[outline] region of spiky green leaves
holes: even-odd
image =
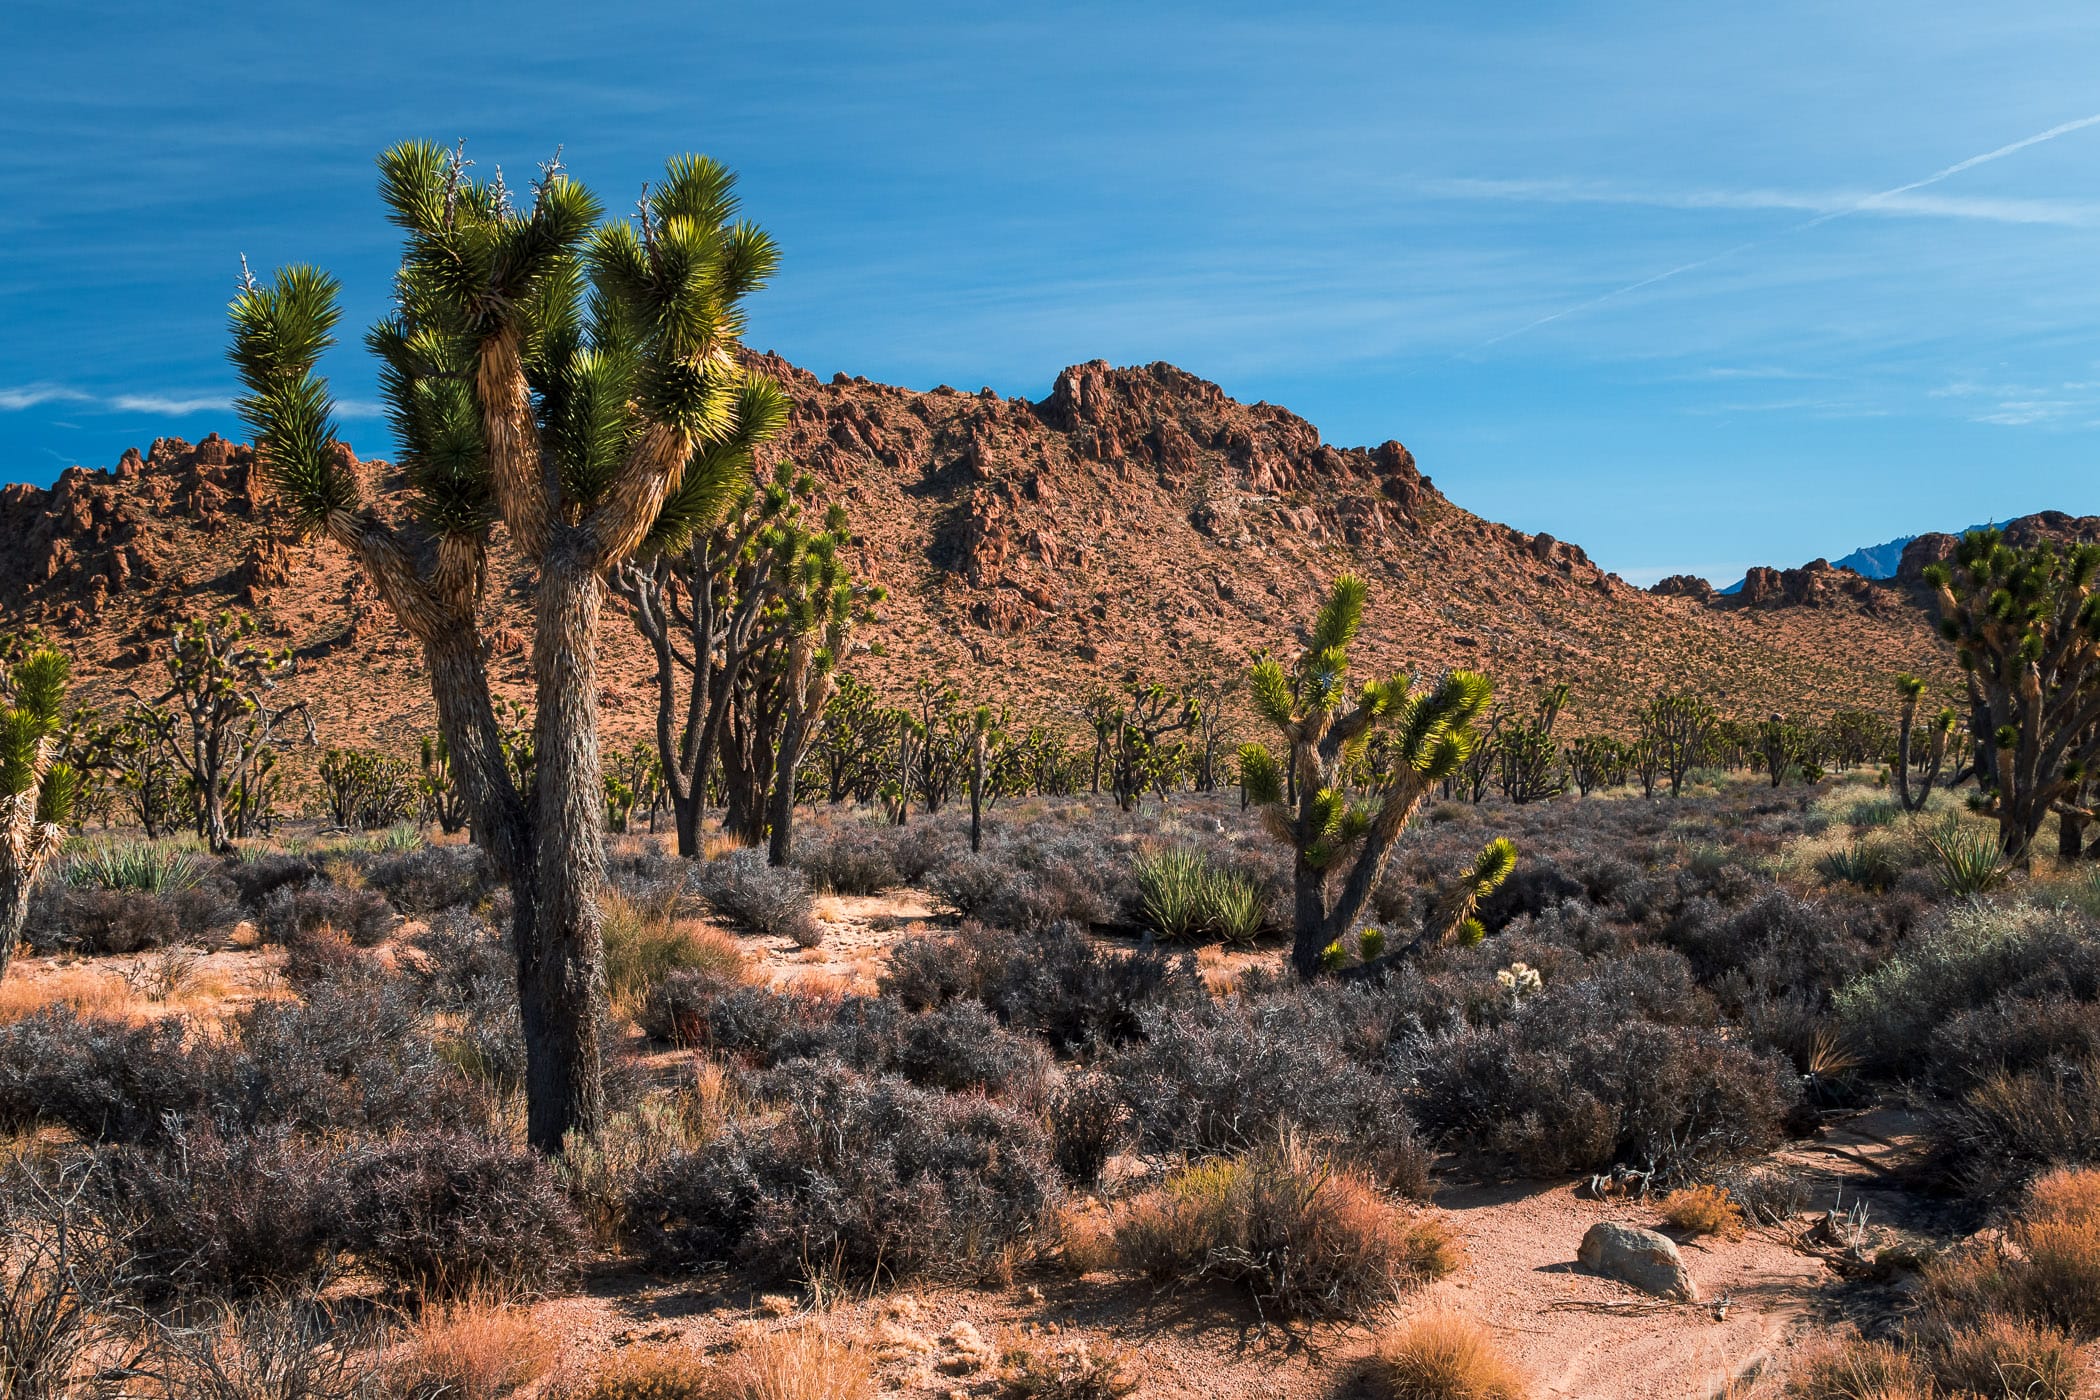
[[[1240,780],[1248,801],[1257,804],[1282,803],[1285,794],[1284,776],[1280,765],[1267,748],[1258,742],[1248,742],[1240,746],[1237,752]]]
[[[70,665],[62,653],[44,646],[28,651],[0,680],[0,691],[8,702],[0,706],[0,797],[14,797],[33,791],[47,777],[48,741],[58,732],[62,719]]]
[[[228,309],[233,338],[229,355],[247,391],[235,404],[257,441],[262,472],[290,506],[302,529],[317,529],[333,514],[355,508],[358,484],[336,459],[334,405],[325,381],[314,372],[319,356],[334,343],[338,289],[335,279],[309,266],[294,266],[280,270],[269,285],[245,282]]]

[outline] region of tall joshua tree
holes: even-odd
[[[1928,567],[1924,577],[1935,593],[1942,633],[1956,648],[1980,731],[1988,740],[1995,760],[1994,805],[2002,851],[2022,861],[2047,814],[2073,801],[2100,754],[2100,546],[2040,544],[2023,549],[2006,544],[2001,532],[1991,529],[1966,533],[1949,562]]]
[[[599,202],[551,161],[521,207],[502,180],[473,180],[463,153],[409,141],[380,156],[381,194],[405,241],[391,313],[369,331],[409,496],[399,511],[377,510],[337,444],[334,405],[315,367],[337,324],[337,283],[312,267],[287,268],[265,286],[246,276],[231,308],[233,351],[264,474],[307,532],[326,536],[352,555],[426,655],[446,750],[477,836],[512,883],[531,1143],[557,1152],[568,1133],[595,1134],[603,1112],[598,1036],[603,975],[599,899],[603,878],[596,638],[609,570],[645,551],[669,548],[717,521],[733,493],[720,463],[774,421],[779,388],[740,367],[741,302],[776,266],[772,241],[736,216],[732,174],[704,157],[676,157],[630,221],[602,222]],[[534,760],[529,784],[513,779],[489,687],[477,617],[496,522],[533,575]]]
[[[64,655],[45,646],[25,650],[10,666],[0,653],[0,976],[5,976],[27,915],[31,890],[44,864],[59,849],[79,785],[77,770],[56,757],[70,668]]]
[[[1265,750],[1252,745],[1241,750],[1242,780],[1252,801],[1264,804],[1272,828],[1295,852],[1293,966],[1305,978],[1318,973],[1322,950],[1343,937],[1358,920],[1399,836],[1424,796],[1463,762],[1479,738],[1472,724],[1490,700],[1493,687],[1483,674],[1454,670],[1432,685],[1419,688],[1406,676],[1367,682],[1350,694],[1348,649],[1361,626],[1367,585],[1355,574],[1339,576],[1316,620],[1309,645],[1289,670],[1271,656],[1258,660],[1249,675],[1255,711],[1282,737],[1295,779],[1296,804],[1286,804],[1283,767]],[[1344,790],[1343,757],[1376,731],[1386,734],[1390,761],[1361,803]],[[1329,892],[1336,875],[1341,888]]]

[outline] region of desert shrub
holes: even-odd
[[[469,1299],[426,1309],[385,1366],[387,1390],[404,1400],[501,1400],[538,1382],[553,1369],[557,1350],[555,1337],[524,1309],[502,1306],[486,1299]]]
[[[428,914],[472,903],[483,894],[492,876],[486,855],[474,844],[424,846],[374,862],[365,877],[397,909],[405,913]]]
[[[83,952],[94,954],[125,954],[169,945],[181,937],[182,924],[172,899],[159,893],[129,889],[86,888],[69,890],[63,898],[60,915],[66,941]]]
[[[893,842],[885,838],[883,829],[864,822],[848,822],[799,832],[792,862],[815,888],[837,895],[859,896],[874,895],[903,882],[892,854]]]
[[[1294,990],[1270,997],[1245,996],[1150,1009],[1143,1017],[1145,1036],[1109,1062],[1151,1149],[1169,1152],[1225,1152],[1251,1149],[1291,1129],[1337,1152],[1345,1152],[1408,1195],[1426,1193],[1428,1154],[1415,1135],[1400,1078],[1352,1061],[1343,1048],[1348,1029],[1338,1012],[1367,1009],[1368,994],[1348,990],[1329,995]]]
[[[342,1215],[336,1227],[342,1244],[377,1275],[421,1293],[458,1296],[476,1289],[537,1290],[570,1271],[584,1242],[580,1223],[543,1159],[530,1152],[459,1133],[429,1131],[352,1148],[344,1169]]]
[[[1676,1230],[1692,1236],[1713,1236],[1723,1239],[1738,1239],[1745,1233],[1745,1213],[1725,1189],[1711,1184],[1675,1189],[1662,1198],[1658,1208],[1664,1223]]]
[[[1075,1071],[1067,1074],[1049,1100],[1048,1119],[1054,1160],[1068,1182],[1081,1187],[1094,1187],[1111,1157],[1131,1140],[1130,1115],[1114,1077],[1094,1071]]]
[[[821,1063],[785,1083],[777,1117],[734,1124],[699,1152],[677,1155],[639,1180],[625,1212],[640,1248],[657,1263],[694,1266],[730,1260],[767,1277],[794,1277],[814,1268],[851,1278],[985,1272],[1028,1238],[1059,1198],[1060,1186],[1043,1131],[1034,1120],[984,1099],[926,1091],[895,1077],[871,1077]]]
[[[1076,1337],[1051,1337],[1038,1341],[1025,1341],[1006,1349],[1001,1359],[1000,1374],[1005,1400],[1118,1400],[1135,1392],[1140,1384],[1125,1352],[1109,1343]]]
[[[221,1133],[208,1126],[193,1128],[174,1123],[150,1146],[117,1146],[95,1153],[89,1182],[98,1213],[115,1224],[135,1257],[134,1288],[149,1298],[175,1293],[227,1297],[284,1289],[313,1277],[327,1256],[344,1201],[342,1177],[335,1156],[325,1148],[280,1129],[251,1133]]]
[[[119,1299],[131,1271],[129,1253],[111,1221],[99,1218],[77,1190],[78,1175],[14,1163],[0,1173],[0,1224],[7,1246],[0,1254],[0,1386],[12,1400],[66,1400],[88,1392],[86,1362],[109,1355],[102,1348],[121,1342],[125,1321]]]
[[[1018,830],[1005,830],[982,854],[961,852],[932,869],[927,884],[966,916],[1006,929],[1035,933],[1065,922],[1083,926],[1116,920],[1125,897],[1125,860],[1092,829],[1035,824]]]
[[[699,890],[718,914],[745,931],[770,936],[787,936],[801,946],[816,946],[823,933],[815,918],[808,878],[795,868],[768,866],[764,852],[754,849],[740,849],[697,865],[693,878]]]
[[[1549,859],[1527,858],[1520,861],[1507,879],[1480,902],[1475,915],[1490,933],[1498,932],[1519,917],[1539,915],[1572,899],[1587,897],[1589,892],[1583,883],[1562,870],[1558,864]]]
[[[1801,1092],[1792,1070],[1773,1056],[1750,1050],[1704,1027],[1652,1021],[1644,1010],[1693,1011],[1671,988],[1622,963],[1596,979],[1535,994],[1505,1024],[1473,1029],[1420,1050],[1411,1104],[1423,1129],[1439,1144],[1507,1162],[1529,1175],[1551,1176],[1599,1170],[1621,1162],[1676,1180],[1776,1144]]]
[[[891,966],[877,983],[881,992],[916,1010],[964,997],[975,997],[1010,1027],[1042,1036],[1062,1056],[1122,1045],[1144,1035],[1139,1014],[1146,1005],[1195,993],[1200,984],[1190,964],[1176,964],[1156,953],[1115,951],[1088,940],[1068,926],[1054,925],[1035,937],[1024,939],[968,922],[957,932],[906,940],[893,949]]]
[[[650,1036],[684,1047],[704,1047],[725,1054],[749,1056],[763,1062],[772,1059],[782,1038],[804,1019],[808,1006],[795,998],[767,987],[729,979],[716,969],[685,969],[671,972],[651,993],[640,1021]]]
[[[236,889],[240,901],[252,911],[259,913],[268,897],[281,889],[296,888],[323,877],[319,865],[307,856],[263,852],[243,854],[241,858],[223,864],[223,872]]]
[[[996,858],[980,853],[963,853],[944,861],[929,873],[928,886],[966,919],[985,917],[996,900],[1006,897],[1011,884],[1018,876]]]
[[[391,931],[397,919],[384,896],[371,889],[352,889],[318,880],[301,888],[280,887],[264,899],[258,926],[267,940],[289,945],[302,935],[310,935],[325,929],[339,933],[357,947],[366,948],[378,945]]]
[[[901,881],[913,885],[923,885],[931,872],[944,861],[955,843],[954,832],[943,833],[936,825],[923,821],[889,830],[885,839],[888,853]]]
[[[2100,1001],[2100,946],[2070,911],[1983,905],[1952,909],[1944,927],[1918,939],[1838,992],[1835,1003],[1847,1027],[1875,1065],[1892,1070],[1913,1069],[1927,1059],[1938,1029],[1959,1015],[2010,995],[2031,999],[2060,994],[2081,1001]]]
[[[133,1025],[122,1021],[83,1017],[58,1004],[0,1027],[0,1128],[18,1133],[46,1123],[64,1127],[86,1142],[138,1142],[157,1137],[170,1121],[210,1112],[230,1094],[234,1076],[216,1045],[191,1045],[185,1025],[171,1017]]]
[[[2100,1336],[2100,1204],[2100,1169],[2057,1169],[2039,1178],[2028,1192],[2021,1211],[2000,1237],[1978,1239],[1929,1263],[1924,1272],[1924,1296],[1951,1327],[1976,1327],[2006,1315],[2087,1339]]]
[[[615,1349],[587,1380],[555,1388],[549,1393],[563,1400],[711,1400],[719,1368],[704,1349],[687,1342],[638,1342]]]
[[[241,1054],[241,1088],[237,1116],[221,1120],[245,1126],[282,1123],[317,1133],[340,1129],[422,1130],[470,1120],[476,1111],[470,1084],[445,1055],[411,990],[401,982],[351,978],[314,986],[301,1001],[264,1000],[242,1011],[233,1024]]]
[[[344,1316],[339,1307],[309,1287],[288,1293],[200,1310],[192,1319],[164,1319],[153,1326],[145,1369],[155,1382],[151,1394],[182,1400],[389,1400],[381,1358],[386,1335],[368,1319]]]
[[[1781,1167],[1728,1168],[1717,1174],[1717,1183],[1740,1208],[1747,1220],[1759,1224],[1779,1224],[1808,1209],[1814,1201],[1810,1184],[1800,1175]]]
[[[1033,1108],[1046,1094],[1052,1073],[1048,1053],[1039,1041],[1008,1030],[977,1002],[953,1002],[915,1016],[888,999],[845,998],[826,1022],[810,1021],[790,1028],[765,1059],[768,1064],[794,1074],[800,1061],[831,1059],[866,1074],[896,1073],[917,1086],[955,1093],[974,1092]]]
[[[515,959],[507,930],[458,907],[437,913],[413,936],[412,945],[418,957],[403,961],[429,1004],[449,1010],[463,1008],[475,998],[477,985],[491,979],[510,980],[515,978]]]
[[[1377,1335],[1372,1352],[1357,1369],[1357,1385],[1368,1400],[1527,1400],[1531,1390],[1521,1373],[1501,1355],[1488,1329],[1477,1321],[1449,1311],[1437,1310],[1413,1316],[1388,1326]]]
[[[1444,1275],[1456,1266],[1456,1247],[1447,1227],[1436,1217],[1414,1215],[1383,1197],[1368,1179],[1296,1139],[1288,1137],[1239,1156],[1210,1158],[1175,1172],[1162,1187],[1133,1199],[1118,1212],[1114,1246],[1119,1267],[1159,1285],[1215,1283],[1244,1289],[1261,1308],[1294,1318],[1358,1316],[1391,1300],[1408,1284]]]

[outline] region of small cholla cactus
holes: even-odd
[[[1513,1007],[1520,1004],[1525,997],[1542,989],[1542,978],[1539,972],[1520,960],[1497,972],[1497,981],[1509,995]]]

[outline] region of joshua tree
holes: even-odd
[[[1754,741],[1757,752],[1764,764],[1772,787],[1781,787],[1789,770],[1796,768],[1808,761],[1814,749],[1814,737],[1807,727],[1775,712],[1757,725]]]
[[[0,670],[0,977],[6,973],[26,919],[31,891],[43,866],[60,847],[78,787],[78,772],[57,757],[57,740],[65,721],[65,694],[70,672],[68,660],[54,648],[34,647]]]
[[[985,705],[980,705],[971,711],[969,723],[970,765],[968,781],[968,793],[971,813],[970,840],[972,853],[981,851],[982,812],[988,793],[988,758],[991,746],[1004,740],[1003,727],[1008,717]]]
[[[1682,782],[1689,769],[1701,759],[1709,733],[1719,718],[1712,705],[1688,692],[1660,694],[1643,709],[1640,718],[1641,771],[1645,794],[1652,797],[1655,775],[1667,776],[1673,797],[1680,795]]]
[[[1532,718],[1511,720],[1497,730],[1493,747],[1496,784],[1511,803],[1522,804],[1555,796],[1566,790],[1566,776],[1560,769],[1560,754],[1552,731],[1571,687],[1562,682],[1545,691]]]
[[[512,885],[530,1143],[557,1152],[568,1133],[596,1134],[603,1112],[599,1042],[603,982],[600,895],[604,877],[596,641],[609,570],[640,555],[671,550],[720,521],[730,497],[718,464],[777,423],[780,389],[739,364],[743,298],[771,274],[777,255],[767,235],[737,218],[731,173],[705,157],[674,158],[631,222],[601,222],[599,202],[551,161],[521,208],[502,179],[472,180],[464,154],[413,141],[381,155],[381,194],[406,239],[391,312],[370,332],[410,499],[405,513],[375,510],[337,442],[332,400],[315,364],[335,336],[337,284],[314,268],[288,268],[266,286],[247,277],[232,306],[233,358],[248,392],[241,406],[256,435],[261,469],[304,531],[327,536],[357,560],[379,595],[424,650],[447,751],[478,838]],[[496,521],[533,576],[535,720],[531,785],[515,782],[505,756],[476,617]]]
[[[1173,738],[1198,726],[1203,711],[1199,702],[1176,695],[1158,683],[1133,683],[1127,698],[1105,690],[1090,698],[1083,712],[1096,737],[1096,773],[1105,755],[1111,791],[1121,811],[1133,811],[1148,790],[1164,795],[1170,779],[1186,758],[1185,742]]]
[[[811,754],[821,769],[825,799],[833,804],[850,799],[862,802],[872,801],[881,784],[885,760],[894,751],[900,712],[883,704],[876,690],[851,675],[839,675],[836,688],[826,705],[825,719]]]
[[[1995,771],[1993,806],[1999,822],[1999,845],[2009,858],[2024,862],[2044,818],[2074,796],[2100,755],[2100,596],[2094,589],[2100,569],[2100,546],[2042,543],[2023,550],[2006,544],[2000,531],[1987,529],[1964,535],[1951,562],[1928,567],[1924,577],[1935,592],[1942,634],[1956,646],[1980,732],[1990,741]]]
[[[167,663],[170,685],[155,703],[175,706],[188,735],[170,729],[169,751],[198,794],[199,831],[215,854],[230,853],[235,828],[245,835],[270,784],[277,748],[290,741],[278,733],[278,724],[295,717],[305,721],[307,739],[312,739],[312,723],[304,701],[273,707],[269,700],[279,675],[293,664],[290,649],[274,650],[257,640],[259,630],[251,614],[239,613],[192,619],[172,632]]]
[[[1899,712],[1894,766],[1899,798],[1904,810],[1912,812],[1922,810],[1940,773],[1951,737],[1958,725],[1958,718],[1952,707],[1943,707],[1930,721],[1924,755],[1921,761],[1914,742],[1918,707],[1927,685],[1921,678],[1907,674],[1898,676]],[[1924,770],[1915,781],[1911,771],[1922,764]]]
[[[1623,742],[1606,735],[1583,735],[1565,744],[1564,752],[1568,773],[1575,782],[1581,795],[1586,796],[1600,787],[1614,787],[1626,782],[1631,764],[1629,749]]]
[[[1309,645],[1291,668],[1266,655],[1250,670],[1250,691],[1256,713],[1279,732],[1296,779],[1296,804],[1286,805],[1282,766],[1263,748],[1242,749],[1242,781],[1251,800],[1264,805],[1272,828],[1294,851],[1293,966],[1301,976],[1312,977],[1321,967],[1323,949],[1345,937],[1362,913],[1394,844],[1425,795],[1461,764],[1478,739],[1472,724],[1492,695],[1486,676],[1454,670],[1433,685],[1418,689],[1408,677],[1368,682],[1350,695],[1348,650],[1362,622],[1366,587],[1361,577],[1343,574],[1316,618]],[[1388,736],[1386,771],[1359,803],[1342,789],[1344,753],[1367,740],[1375,730]],[[1338,873],[1342,884],[1330,897],[1330,881]]]

